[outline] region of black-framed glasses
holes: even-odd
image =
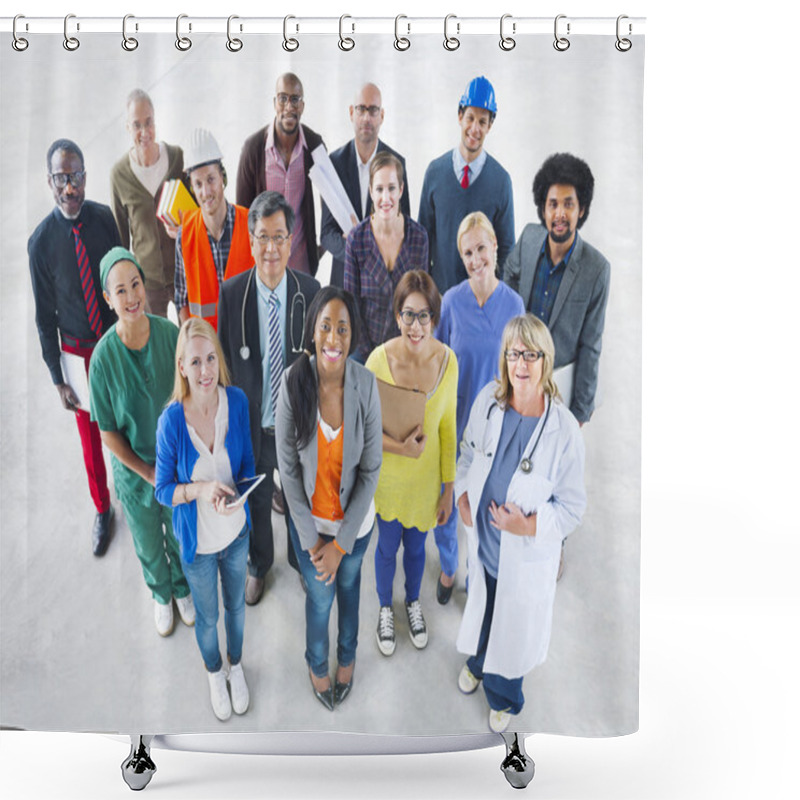
[[[63,173],[49,174],[49,176],[56,187],[60,189],[65,188],[68,182],[73,188],[79,188],[84,184],[86,172],[84,171],[77,171],[70,173]]]
[[[269,242],[271,242],[278,248],[282,247],[290,238],[287,236],[280,235],[271,236],[264,234],[254,235],[252,236],[262,247],[266,247]]]
[[[522,356],[524,363],[534,363],[544,356],[543,351],[532,351],[530,350],[522,351],[514,349],[509,349],[504,351],[505,359],[510,362],[516,362]]]
[[[425,326],[431,323],[432,317],[431,312],[427,309],[417,312],[406,309],[400,312],[400,317],[403,323],[408,326],[412,326],[415,320],[419,321],[420,325]]]
[[[359,104],[354,106],[354,109],[359,116],[363,116],[367,114],[371,117],[375,117],[379,114],[381,110],[381,106],[372,105],[366,106],[368,105]]]
[[[279,106],[284,106],[289,102],[293,108],[297,108],[303,101],[303,95],[289,95],[285,93],[280,93],[276,95],[276,100]]]

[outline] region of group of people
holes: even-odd
[[[250,697],[242,666],[245,606],[259,603],[274,556],[272,512],[286,513],[288,558],[305,591],[306,659],[314,695],[332,711],[352,690],[357,646],[362,562],[376,528],[375,579],[379,608],[375,641],[386,657],[396,649],[393,582],[402,545],[407,629],[414,648],[425,648],[429,632],[420,602],[427,532],[433,529],[441,566],[435,594],[441,605],[451,600],[458,564],[458,517],[467,538],[468,593],[456,646],[469,657],[456,682],[467,695],[484,683],[491,730],[503,731],[523,706],[522,677],[545,659],[564,539],[579,523],[585,507],[581,426],[594,410],[609,274],[609,262],[577,233],[588,216],[595,181],[586,162],[567,153],[550,156],[536,174],[532,189],[540,223],[527,225],[515,245],[511,177],[483,147],[498,110],[494,89],[485,76],[471,80],[458,104],[459,143],[426,169],[417,221],[411,219],[404,158],[377,138],[385,114],[378,86],[362,86],[349,109],[355,138],[329,156],[358,217],[346,236],[323,202],[320,246],[317,242],[309,168],[322,137],[300,122],[305,104],[300,79],[288,72],[279,78],[273,100],[275,119],[245,141],[238,166],[235,205],[224,199],[227,176],[218,144],[209,130],[195,129],[185,151],[156,139],[153,101],[138,88],[128,96],[127,123],[133,146],[112,169],[112,209],[86,199],[84,154],[70,139],[55,140],[47,154],[48,182],[57,205],[31,236],[28,249],[41,350],[64,407],[76,415],[96,514],[92,534],[94,555],[104,555],[114,530],[102,446],[111,452],[114,483],[154,605],[157,632],[166,637],[174,628],[173,599],[182,622],[193,626],[208,676],[212,709],[220,720],[247,711]],[[380,398],[382,384],[424,394],[423,420],[400,439],[387,433]],[[171,177],[184,181],[199,205],[173,225],[155,219],[160,186]],[[62,353],[76,358],[88,374],[89,409],[65,377]],[[334,597],[338,608],[337,668],[330,676],[328,624]],[[218,579],[222,586],[228,665],[224,665],[217,636]],[[330,286],[321,287],[314,276],[324,249],[333,256]],[[561,398],[553,370],[568,368],[569,395]],[[181,329],[165,317],[173,301]],[[261,480],[242,500],[239,496],[253,477]]]

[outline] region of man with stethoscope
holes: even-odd
[[[249,239],[255,267],[224,282],[221,287],[218,310],[218,331],[233,383],[243,389],[248,398],[256,473],[264,473],[268,476],[249,497],[253,529],[251,533],[248,569],[245,594],[247,604],[256,605],[263,593],[266,574],[272,565],[274,556],[271,514],[273,488],[272,473],[278,468],[274,427],[278,393],[283,373],[304,349],[303,332],[307,307],[321,286],[314,278],[287,268],[291,247],[295,217],[292,207],[280,193],[266,191],[257,196],[249,209],[248,220]],[[289,563],[297,570],[297,561],[287,535]]]

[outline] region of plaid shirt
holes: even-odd
[[[429,258],[427,233],[423,227],[405,215],[405,236],[391,273],[387,268],[372,231],[369,216],[350,231],[346,242],[344,280],[344,288],[354,295],[358,304],[362,323],[362,335],[357,350],[364,361],[373,349],[399,333],[392,311],[392,302],[395,289],[403,275],[410,270],[419,269],[429,273]]]
[[[543,322],[548,325],[560,284],[578,240],[577,231],[573,243],[563,260],[553,267],[547,248],[547,244],[549,237],[545,237],[540,253],[534,277],[531,298],[530,311]]]
[[[233,229],[235,220],[235,207],[226,201],[226,218],[220,240],[216,242],[206,229],[217,274],[219,285],[223,282],[225,270],[231,246]],[[176,239],[174,288],[175,292],[174,301],[178,312],[184,307],[188,305],[188,294],[186,284],[186,278],[182,247],[182,228],[180,228]]]

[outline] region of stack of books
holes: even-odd
[[[198,207],[188,190],[180,179],[171,179],[163,184],[156,212],[157,218],[166,224],[177,226],[181,225],[180,212],[187,212]]]

